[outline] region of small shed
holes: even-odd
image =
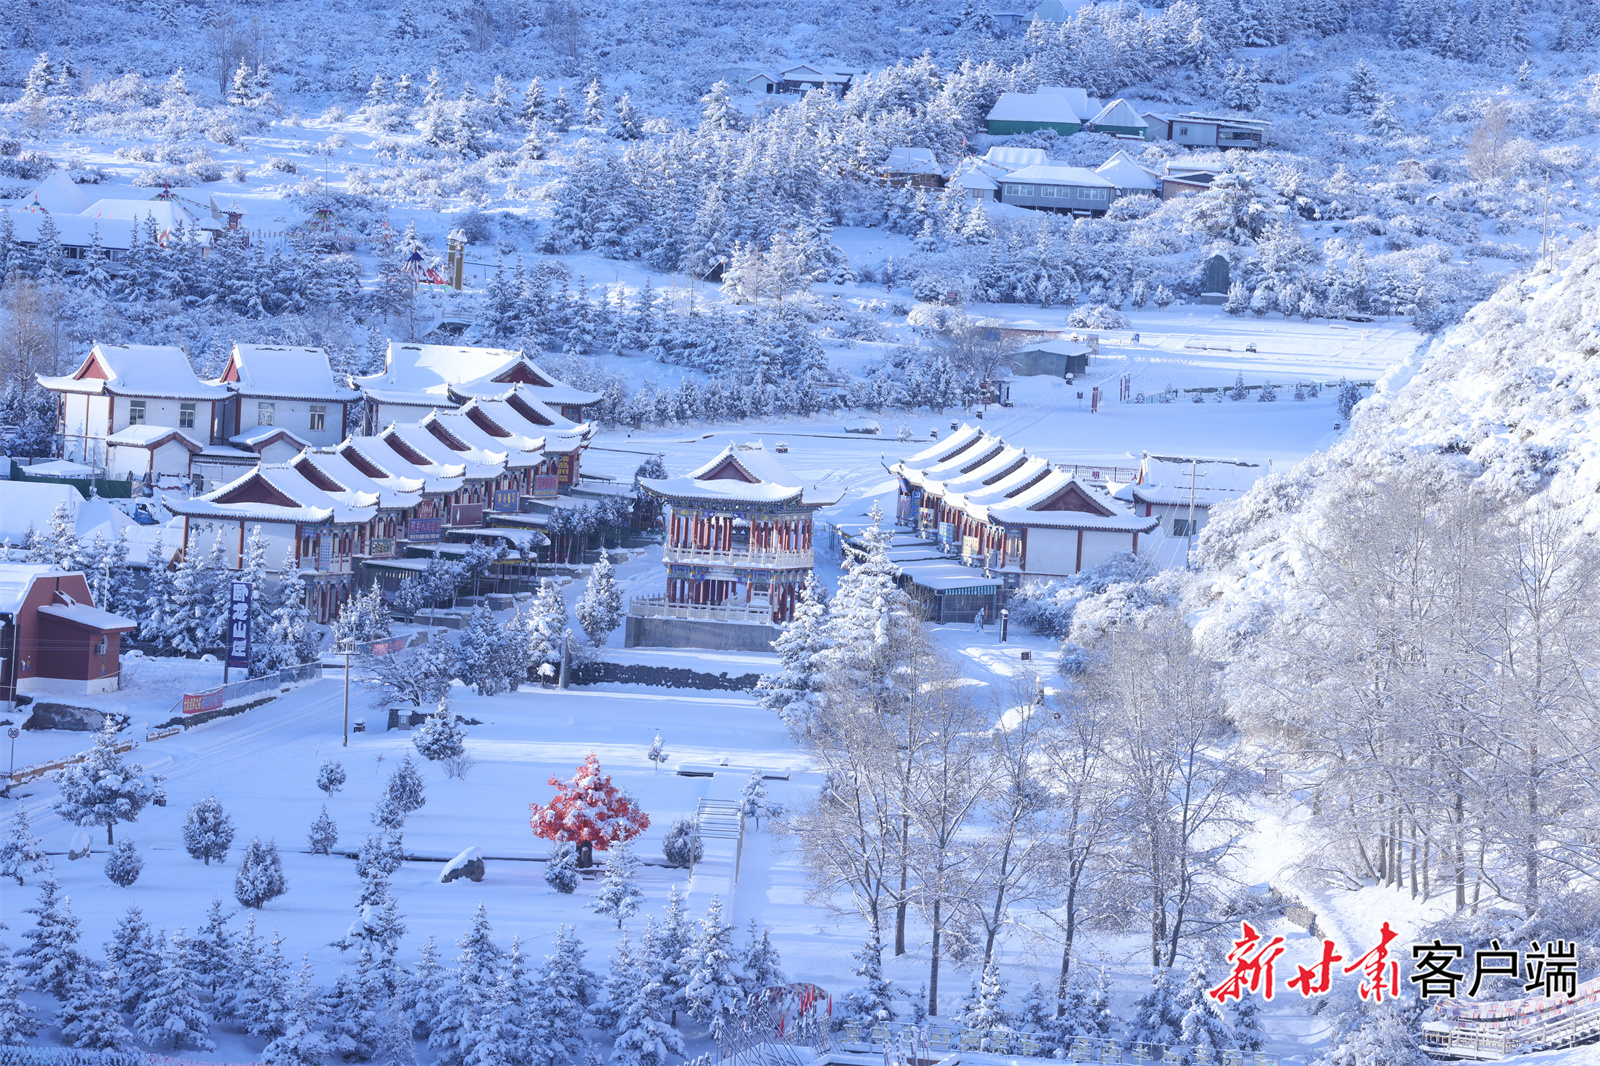
[[[1086,373],[1092,357],[1098,354],[1098,336],[1080,340],[1074,334],[1074,338],[1034,342],[1014,353],[1010,361],[1015,376],[1048,376],[1064,378],[1070,375],[1074,377]]]
[[[981,609],[989,621],[997,620],[1000,592],[1003,582],[999,577],[986,577],[983,570],[951,562],[909,562],[901,566],[900,585],[920,607],[924,620],[940,624],[958,622],[972,622]]]
[[[986,117],[986,132],[995,136],[1027,133],[1050,129],[1064,136],[1075,134],[1080,130],[1083,120],[1068,97],[1046,92],[1031,94],[1004,92]]]
[[[120,677],[120,642],[122,635],[137,628],[136,622],[95,607],[83,573],[61,570],[45,564],[0,563],[0,701],[15,702],[17,690],[31,688],[41,678],[79,683],[85,695],[117,690]]]

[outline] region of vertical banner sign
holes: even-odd
[[[231,582],[231,589],[229,609],[229,638],[227,666],[247,668],[249,664],[251,635],[250,630],[253,591],[251,582],[236,580]]]

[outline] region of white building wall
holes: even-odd
[[[1083,538],[1082,569],[1088,569],[1107,561],[1117,554],[1128,552],[1133,549],[1133,535],[1129,533],[1116,532],[1084,531]]]
[[[265,398],[241,394],[240,407],[239,432],[247,432],[262,424],[260,404],[272,404],[273,425],[287,430],[316,446],[331,446],[342,442],[342,404],[333,401],[319,402]],[[311,430],[312,407],[321,407],[324,417],[322,430]]]
[[[1077,531],[1042,527],[1029,527],[1025,539],[1025,551],[1024,568],[1028,574],[1069,575],[1076,571]]]

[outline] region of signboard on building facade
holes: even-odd
[[[249,666],[250,654],[253,587],[249,581],[236,580],[231,582],[228,627],[228,653],[226,665],[230,668]]]
[[[442,529],[442,520],[438,518],[412,518],[408,524],[408,537],[414,543],[430,543],[437,542],[441,539]]]
[[[519,492],[515,489],[496,489],[493,493],[492,507],[495,512],[517,512],[519,501]]]

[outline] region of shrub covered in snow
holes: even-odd
[[[561,842],[555,846],[546,864],[543,876],[547,884],[558,893],[571,894],[576,891],[580,878],[577,866],[576,848],[572,843]]]
[[[1080,306],[1067,315],[1068,325],[1077,328],[1102,329],[1125,329],[1129,327],[1128,321],[1122,313],[1106,304]]]
[[[281,858],[273,841],[263,842],[258,838],[253,838],[247,848],[235,879],[235,895],[241,904],[252,909],[259,909],[288,890],[283,873]]]
[[[112,882],[122,887],[129,887],[136,882],[142,871],[143,860],[131,842],[123,841],[114,848],[108,857],[104,867],[106,875]]]
[[[663,838],[663,853],[668,865],[681,868],[689,868],[703,856],[703,842],[696,836],[694,820],[690,818],[681,818],[674,821]]]

